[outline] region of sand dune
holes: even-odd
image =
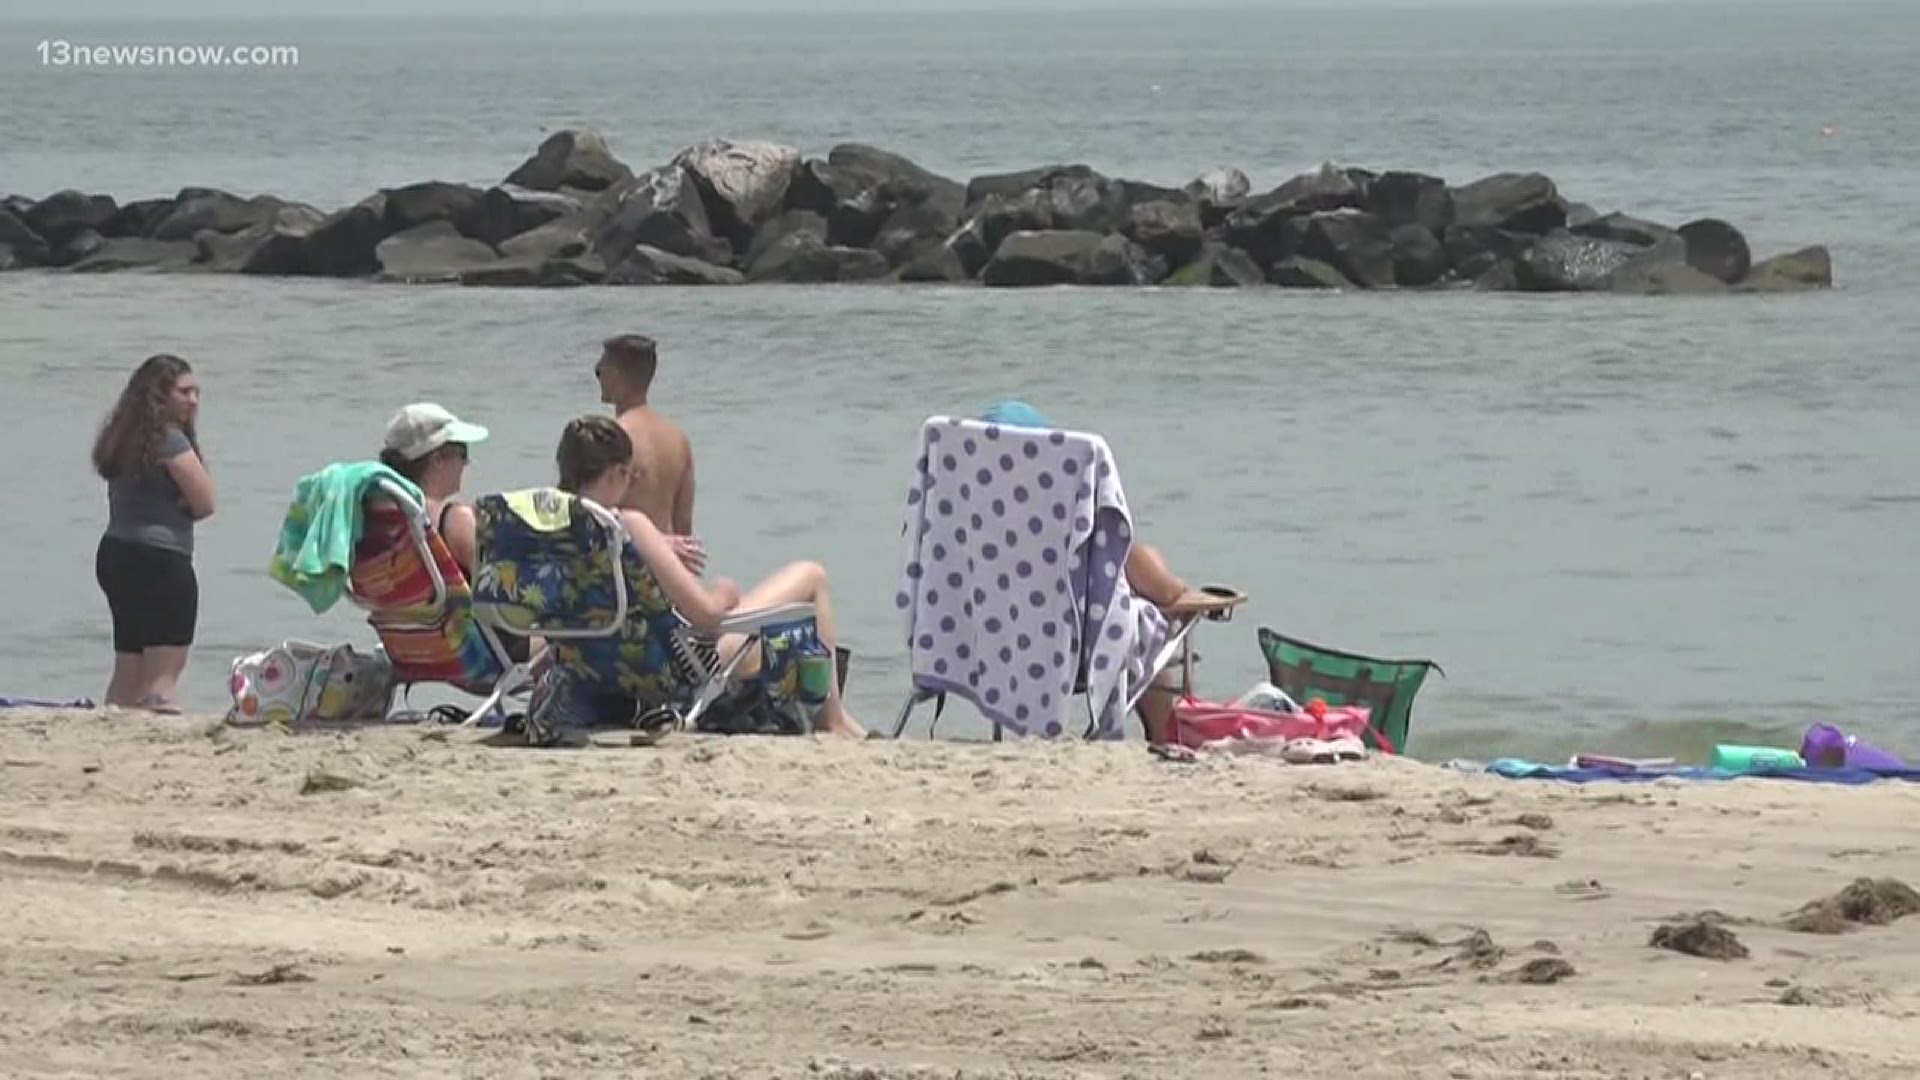
[[[1860,878],[1920,880],[1920,787],[1841,789],[1780,783],[1571,787],[1499,781],[1401,761],[1309,768],[1239,757],[1166,764],[1131,746],[952,744],[677,738],[656,749],[529,752],[403,729],[295,737],[229,730],[212,721],[10,712],[0,723],[0,896],[10,927],[0,946],[0,1075],[27,1077],[645,1076],[734,1078],[1239,1077],[1679,1078],[1920,1076],[1920,919],[1821,935],[1787,929],[1788,915]],[[1746,948],[1745,959],[1708,959],[1649,946],[1658,926],[1702,914]]]

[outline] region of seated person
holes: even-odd
[[[484,441],[489,433],[485,427],[463,421],[436,403],[415,403],[402,408],[390,419],[379,461],[421,488],[428,517],[470,582],[477,559],[477,522],[472,506],[455,501],[469,460],[469,445]]]
[[[732,580],[720,579],[709,585],[697,578],[667,535],[640,511],[614,508],[629,486],[635,466],[632,439],[613,418],[595,415],[578,418],[567,425],[556,452],[560,488],[608,508],[620,519],[640,557],[674,608],[700,633],[717,636],[721,620],[739,608],[755,609],[795,602],[813,603],[818,637],[831,656],[837,646],[825,569],[817,562],[795,562],[784,567],[744,593]],[[865,730],[846,712],[836,680],[829,680],[828,696],[817,721],[823,731],[856,737],[864,736]],[[746,642],[742,635],[731,634],[719,638],[718,649],[723,664]],[[758,656],[744,659],[738,672],[746,676],[757,670]]]
[[[1189,587],[1173,570],[1157,548],[1138,541],[1136,536],[1124,568],[1127,581],[1135,594],[1163,609],[1171,607],[1189,592]],[[1168,722],[1179,694],[1187,690],[1180,682],[1181,673],[1170,666],[1159,674],[1137,703],[1136,710],[1150,743],[1165,742]],[[995,405],[979,416],[982,421],[1016,427],[1047,428],[1053,427],[1042,414],[1024,401],[1008,400]]]

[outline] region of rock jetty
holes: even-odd
[[[481,286],[671,285],[855,282],[974,282],[991,287],[1086,285],[1499,290],[1660,294],[1799,291],[1832,285],[1830,254],[1817,246],[1757,261],[1736,226],[1712,217],[1672,226],[1570,202],[1540,173],[1502,173],[1455,186],[1434,175],[1324,165],[1259,194],[1238,168],[1213,168],[1179,189],[1109,177],[1083,164],[1059,164],[957,181],[870,145],[842,144],[818,159],[770,142],[709,140],[690,146],[659,167],[635,173],[589,129],[553,133],[499,184],[488,188],[437,180],[384,189],[332,213],[268,195],[246,197],[206,187],[122,204],[109,195],[71,191],[0,198],[0,269],[51,268],[74,273],[131,270],[322,276]]]

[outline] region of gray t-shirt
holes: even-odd
[[[109,520],[106,536],[192,555],[194,519],[185,505],[180,489],[163,464],[152,464],[108,481]],[[192,444],[178,427],[169,427],[162,440],[159,457],[163,463],[184,452],[192,452]]]

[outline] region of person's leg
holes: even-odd
[[[831,656],[837,651],[837,642],[825,568],[816,562],[804,561],[787,565],[746,591],[739,606],[746,610],[796,602],[810,602],[814,605],[816,629],[821,642]],[[827,701],[821,712],[821,726],[825,731],[857,737],[865,736],[865,730],[844,708],[837,679],[830,679]],[[719,639],[718,650],[723,665],[746,643],[743,635],[730,634]],[[757,670],[758,657],[750,656],[743,659],[738,670],[743,676]]]
[[[155,550],[150,578],[152,631],[151,642],[144,651],[145,685],[140,704],[158,711],[170,712],[179,710],[178,682],[187,664],[189,651],[196,630],[198,598],[197,580],[190,557],[181,553]]]
[[[96,580],[108,603],[112,627],[113,660],[109,683],[102,703],[107,706],[128,707],[135,705],[144,691],[145,679],[142,646],[136,635],[138,597],[133,592],[138,583],[126,564],[126,544],[103,536],[96,552]]]

